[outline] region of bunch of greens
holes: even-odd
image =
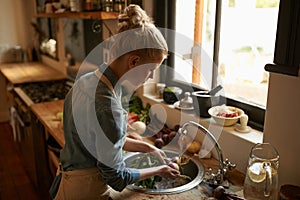
[[[149,153],[145,154],[143,154],[139,156],[138,156],[134,159],[132,161],[129,165],[130,168],[134,168],[141,169],[152,167],[158,166],[162,164],[158,159],[157,157]]]
[[[153,167],[161,165],[161,163],[156,156],[155,156],[151,154],[143,154],[145,155],[137,156],[135,159],[134,158],[129,166],[129,167],[134,168],[140,169]],[[141,187],[150,189],[154,189],[154,186],[156,182],[160,182],[162,179],[163,178],[157,175],[156,175],[149,178],[136,182],[135,185]]]
[[[129,101],[128,112],[133,113],[134,113],[138,114],[139,118],[139,120],[143,122],[147,125],[150,123],[149,111],[151,106],[148,102],[144,108],[142,100],[138,97],[139,96],[133,95]]]
[[[149,189],[154,189],[154,186],[156,182],[160,182],[162,179],[163,178],[157,175],[156,175],[154,176],[153,176],[149,178],[136,182],[135,185],[141,187]]]

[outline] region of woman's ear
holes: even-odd
[[[140,56],[136,55],[130,55],[128,60],[128,64],[129,68],[130,69],[138,65],[138,64],[140,60]]]

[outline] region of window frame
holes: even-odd
[[[232,106],[238,107],[244,110],[249,117],[248,125],[262,132],[264,128],[265,116],[265,110],[262,106],[256,105],[226,97],[221,95],[221,101],[226,102],[227,105]],[[176,6],[176,0],[153,0],[153,4],[154,8],[159,8],[153,14],[155,22],[158,27],[164,27],[175,31],[175,26]],[[173,73],[168,71],[168,68],[161,68],[159,80],[167,85],[177,86],[182,88],[185,91],[189,91],[191,92],[205,90],[197,85],[176,80],[175,81]],[[221,10],[222,0],[216,0],[216,6],[215,27],[215,31],[214,54],[213,59],[214,63],[218,64],[218,57],[220,36]],[[171,52],[169,52],[169,56],[165,63],[168,66],[174,66],[175,59],[175,55]],[[218,66],[214,64],[213,73],[213,80],[215,80],[212,84],[213,88],[216,86],[216,78],[218,74]],[[175,42],[172,42],[172,38],[169,38],[167,34],[166,36],[168,44],[172,46]],[[190,91],[191,87],[193,91]]]
[[[274,64],[268,64],[264,67],[266,71],[271,72],[283,74],[291,76],[299,76],[300,58],[300,53],[299,55],[300,49],[300,0],[286,0],[284,1],[280,1],[278,19],[276,40],[275,44],[274,59]]]

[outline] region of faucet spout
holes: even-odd
[[[187,127],[190,125],[198,128],[202,132],[206,135],[207,135],[210,140],[214,145],[217,151],[219,159],[219,169],[217,173],[218,174],[212,174],[212,171],[211,174],[211,178],[212,176],[214,180],[209,181],[214,183],[212,184],[216,184],[215,181],[218,184],[223,182],[224,178],[224,175],[226,171],[226,169],[224,169],[224,161],[222,151],[216,139],[213,134],[208,131],[205,127],[200,124],[193,121],[189,121],[187,122],[186,122],[179,128],[178,133],[182,135],[186,135],[188,134]]]

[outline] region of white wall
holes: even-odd
[[[300,185],[300,114],[300,77],[295,77],[274,73],[270,73],[270,77],[268,97],[264,135],[264,141],[269,142],[276,147],[279,153],[280,157],[279,179],[280,185],[289,183],[291,184]]]
[[[6,45],[12,46],[17,45],[21,46],[25,50],[28,48],[32,48],[33,44],[34,35],[33,30],[30,25],[34,12],[34,0],[14,0],[16,1],[8,0],[0,0],[0,46],[8,46]],[[9,117],[7,107],[7,102],[4,95],[6,88],[6,84],[3,76],[0,76],[0,95],[1,93],[0,102],[0,122],[8,121]]]
[[[10,45],[20,45],[25,49],[32,46],[33,38],[33,30],[30,25],[30,20],[31,22],[34,12],[34,0],[14,0],[16,1],[8,0],[0,0],[0,25],[1,29],[0,34],[0,43],[1,45],[5,44]]]

